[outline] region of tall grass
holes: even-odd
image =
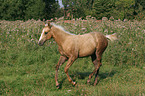
[[[55,67],[58,61],[60,55],[57,48],[57,45],[53,39],[46,42],[44,46],[40,47],[37,43],[41,33],[43,27],[43,22],[41,21],[29,20],[25,22],[21,21],[9,21],[1,20],[0,37],[0,95],[37,95],[60,96],[64,96],[81,95],[86,96],[90,95],[95,96],[117,95],[144,96],[145,94],[145,60],[145,25],[145,21],[125,21],[127,22],[119,21],[96,21],[96,19],[92,17],[86,17],[86,20],[77,19],[69,21],[68,23],[62,20],[57,20],[55,23],[64,27],[68,31],[75,34],[82,34],[91,32],[95,31],[97,32],[101,32],[105,35],[110,34],[117,33],[119,40],[114,42],[109,41],[109,45],[105,52],[104,52],[102,61],[103,65],[100,70],[99,78],[99,82],[97,86],[94,86],[86,84],[89,75],[93,70],[94,67],[89,57],[87,58],[82,58],[77,60],[70,69],[69,72],[71,76],[74,80],[78,82],[78,86],[74,87],[69,83],[66,76],[64,72],[64,65],[61,66],[59,73],[59,81],[62,85],[60,90],[55,89],[55,82],[54,78],[55,72]]]

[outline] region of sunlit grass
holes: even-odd
[[[93,71],[94,67],[90,59],[90,57],[77,59],[74,64],[70,67],[69,72],[73,80],[77,82],[77,86],[75,87],[70,84],[67,79],[66,75],[64,71],[65,64],[60,67],[59,74],[59,81],[61,84],[61,89],[56,89],[54,77],[55,77],[55,67],[58,61],[60,55],[57,48],[57,45],[53,39],[46,42],[45,45],[40,47],[37,43],[41,33],[43,26],[43,22],[41,21],[30,20],[25,22],[21,21],[7,21],[3,20],[1,21],[0,38],[0,95],[34,95],[38,96],[42,95],[55,96],[70,96],[74,95],[91,96],[116,96],[120,95],[127,96],[144,96],[145,94],[145,60],[145,38],[145,21],[128,21],[124,22],[120,21],[102,21],[96,22],[95,18],[87,17],[85,21],[80,19],[76,20],[72,20],[68,23],[58,19],[55,23],[64,27],[68,31],[75,34],[82,34],[92,32],[92,31],[101,32],[105,35],[110,34],[117,33],[119,40],[114,42],[109,41],[109,45],[103,55],[102,61],[103,65],[100,70],[99,77],[99,82],[97,86],[88,85],[87,81],[89,74]],[[93,83],[94,77],[91,82]]]

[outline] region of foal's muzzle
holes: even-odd
[[[43,46],[44,42],[40,41],[38,41],[38,44],[41,46]]]

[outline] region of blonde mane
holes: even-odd
[[[53,23],[50,24],[57,28],[68,34],[72,35],[76,35],[67,31],[61,26],[57,25]]]

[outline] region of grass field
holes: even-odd
[[[58,61],[60,55],[57,48],[57,45],[53,39],[47,41],[44,45],[40,47],[37,43],[41,33],[43,27],[43,22],[38,20],[38,21],[33,20],[23,21],[10,21],[0,20],[1,23],[0,28],[0,95],[5,96],[39,96],[101,96],[145,96],[145,21],[116,21],[96,21],[95,18],[87,17],[85,21],[80,19],[74,20],[67,22],[58,19],[55,23],[64,27],[68,31],[75,34],[82,34],[92,32],[92,31],[101,32],[105,35],[110,34],[117,33],[119,40],[114,42],[109,41],[109,45],[103,55],[102,64],[99,75],[99,83],[95,86],[87,84],[87,80],[90,73],[93,71],[94,67],[90,59],[90,57],[77,59],[74,64],[70,67],[69,72],[73,80],[77,82],[77,86],[72,86],[67,79],[66,75],[64,71],[65,64],[60,67],[59,74],[59,81],[61,85],[61,89],[56,89],[55,84],[55,67]],[[93,76],[91,83],[95,82],[94,81]]]

